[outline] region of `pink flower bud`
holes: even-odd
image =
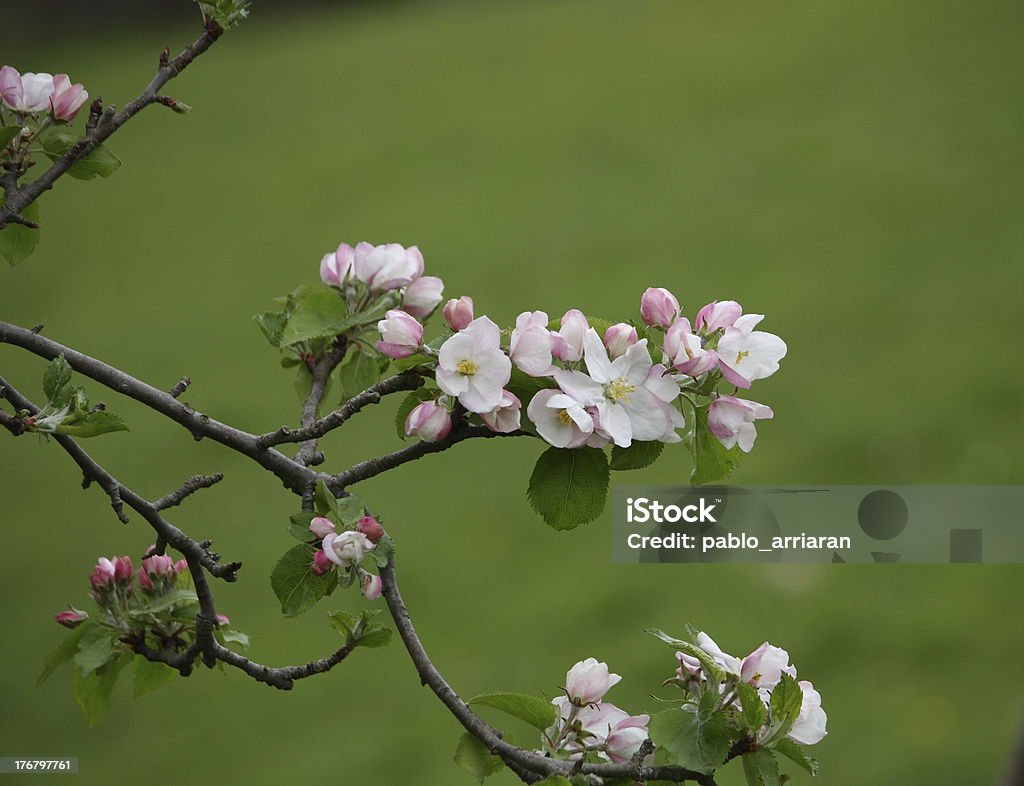
[[[188,565],[187,560],[181,559],[174,563],[174,570],[178,573],[182,573],[188,570]]]
[[[139,574],[139,582],[142,587],[150,591],[155,585],[154,579],[162,582],[176,577],[176,567],[173,559],[166,555],[154,555],[143,559]]]
[[[556,343],[547,327],[549,322],[547,314],[542,311],[522,312],[516,319],[516,326],[510,337],[509,356],[518,368],[530,376],[539,376],[546,375],[552,371],[552,352]]]
[[[635,327],[625,323],[618,323],[610,326],[605,332],[604,337],[604,343],[609,353],[610,358],[614,360],[625,353],[629,347],[638,342],[638,335]]]
[[[218,613],[216,616],[217,625],[222,626],[230,626],[231,622],[230,618],[226,615]]]
[[[55,119],[71,122],[89,96],[83,85],[79,83],[72,84],[67,74],[56,74],[53,79],[54,88],[50,100],[51,109]]]
[[[361,592],[369,600],[374,600],[380,597],[382,593],[382,581],[379,576],[360,569],[359,572],[359,577]]]
[[[444,285],[441,278],[433,276],[423,276],[410,283],[405,290],[402,303],[402,309],[416,317],[422,319],[430,315],[440,303],[443,298]]]
[[[407,249],[396,243],[375,246],[362,241],[354,248],[353,271],[356,278],[365,283],[374,291],[383,291],[397,289],[409,284],[421,276],[424,269],[424,259],[418,247],[412,246]]]
[[[495,409],[486,413],[480,413],[481,419],[490,430],[499,433],[510,433],[519,429],[521,420],[521,401],[513,394],[503,389],[501,404]]]
[[[452,421],[447,408],[435,401],[426,401],[415,407],[406,418],[405,427],[406,436],[417,436],[423,441],[433,443],[444,439],[452,429]]]
[[[129,581],[134,571],[134,567],[131,558],[127,556],[116,557],[113,561],[114,569],[114,579],[118,582],[124,582]]]
[[[599,702],[608,690],[621,680],[621,675],[611,674],[606,663],[597,661],[594,657],[575,663],[566,676],[566,690],[572,702],[580,706]]]
[[[641,300],[641,316],[647,325],[655,327],[668,328],[678,317],[680,309],[678,301],[672,293],[663,288],[648,288],[644,293]]]
[[[381,539],[385,533],[383,528],[379,522],[372,516],[364,516],[356,522],[356,530],[366,536],[370,541],[375,543]]]
[[[393,309],[386,312],[385,319],[379,321],[377,326],[382,338],[376,342],[377,349],[383,354],[393,359],[398,359],[410,356],[416,352],[422,342],[424,328],[414,317],[402,310]]]
[[[750,452],[757,437],[755,420],[773,418],[773,409],[759,403],[730,396],[720,396],[710,403],[708,415],[708,429],[728,450],[738,444],[742,452]]]
[[[21,100],[22,92],[21,74],[14,68],[8,65],[4,65],[0,70],[0,99],[9,106],[13,108],[17,107]]]
[[[309,525],[309,529],[320,541],[329,534],[334,534],[336,530],[334,525],[329,519],[319,516],[312,519]]]
[[[468,296],[463,296],[457,299],[452,299],[447,302],[444,308],[444,317],[447,324],[452,330],[457,332],[466,328],[474,319],[474,304],[472,298]]]
[[[311,571],[314,575],[319,576],[326,574],[329,570],[333,569],[334,565],[325,552],[321,549],[314,553],[311,564]]]
[[[71,607],[71,610],[62,611],[55,614],[55,621],[62,626],[69,628],[75,628],[90,616],[84,611]]]
[[[555,340],[552,352],[558,359],[569,362],[574,362],[582,359],[584,347],[584,338],[589,328],[589,324],[584,314],[577,309],[570,309],[562,317],[560,323],[560,330],[553,336]]]
[[[720,329],[731,327],[742,314],[742,307],[735,301],[713,301],[700,309],[695,318],[695,329],[706,333],[710,333]]]
[[[90,583],[93,589],[100,589],[108,586],[114,582],[116,570],[112,561],[104,557],[100,557],[90,576]]]
[[[663,349],[673,366],[681,372],[696,377],[714,369],[718,366],[718,354],[713,350],[705,350],[701,337],[691,331],[689,320],[685,316],[676,320],[666,333]]]
[[[321,280],[327,285],[339,287],[343,285],[350,271],[354,257],[354,249],[347,244],[342,243],[335,252],[326,254],[322,259],[320,267]]]

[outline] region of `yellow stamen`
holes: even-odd
[[[749,351],[738,351],[735,363],[737,364],[750,355]]]
[[[468,376],[474,375],[477,371],[477,364],[472,360],[466,359],[458,362],[455,370],[459,373]]]
[[[557,414],[559,420],[563,425],[568,426],[572,424],[573,422],[568,410],[564,409],[560,409]]]
[[[605,396],[612,401],[620,401],[625,402],[629,400],[629,395],[636,390],[636,386],[629,383],[623,378],[619,378],[605,386]]]

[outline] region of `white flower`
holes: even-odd
[[[756,439],[757,433],[754,421],[760,419],[772,419],[773,411],[765,405],[731,396],[720,396],[710,403],[708,415],[708,428],[727,450],[738,444],[743,452],[750,452]]]
[[[620,675],[610,673],[607,664],[603,662],[599,662],[594,658],[587,658],[586,660],[578,662],[566,673],[566,691],[571,701],[578,705],[585,705],[599,702],[608,690],[622,680]]]
[[[787,346],[781,338],[773,334],[752,329],[765,317],[759,314],[747,314],[738,318],[732,326],[727,327],[717,346],[717,352],[722,375],[729,382],[741,388],[748,389],[753,381],[771,376],[779,369],[779,361],[787,354]]]
[[[593,417],[575,399],[559,390],[545,389],[536,393],[527,408],[529,418],[535,425],[540,436],[553,446],[561,448],[576,448],[584,446],[594,433],[595,426]]]
[[[337,534],[331,533],[325,536],[322,542],[322,549],[330,561],[342,567],[349,567],[359,564],[365,556],[366,552],[371,551],[376,545],[362,533],[351,529]]]
[[[803,693],[802,705],[798,716],[788,735],[792,739],[801,744],[812,745],[822,740],[827,734],[826,728],[827,716],[821,706],[821,696],[813,687],[812,683],[808,681],[800,681],[799,685]]]
[[[549,321],[546,313],[542,311],[522,312],[516,319],[516,326],[511,335],[509,354],[516,366],[525,373],[533,377],[548,375],[552,369],[552,351],[555,341],[547,327]]]
[[[634,344],[620,357],[610,361],[606,348],[595,330],[590,328],[585,338],[585,358],[589,376],[579,371],[558,370],[553,374],[561,388],[584,407],[596,406],[600,429],[620,447],[628,447],[633,440],[652,441],[665,438],[672,429],[673,417],[668,403],[678,397],[679,391],[675,383],[659,374],[650,374],[653,364],[647,349],[646,338]]]
[[[456,396],[466,410],[477,413],[491,412],[502,404],[504,386],[508,383],[511,373],[511,360],[500,350],[500,331],[497,325],[484,315],[472,321],[466,328],[447,340],[440,349],[436,374],[436,380],[440,388],[449,395]]]
[[[757,688],[774,689],[784,673],[795,677],[796,672],[789,662],[789,655],[787,651],[765,642],[743,660],[741,668],[741,680]]]
[[[697,634],[696,642],[697,646],[710,656],[719,667],[732,676],[739,677],[741,672],[741,662],[739,658],[725,653],[710,636],[703,632]]]

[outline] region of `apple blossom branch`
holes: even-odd
[[[151,104],[160,104],[178,111],[188,111],[186,107],[174,98],[160,95],[160,90],[183,71],[199,56],[208,50],[223,35],[224,29],[214,18],[205,17],[203,32],[172,59],[167,48],[161,54],[158,71],[143,91],[118,112],[112,105],[104,109],[99,99],[93,102],[85,135],[76,142],[37,179],[18,188],[13,173],[5,173],[2,184],[6,199],[0,207],[0,230],[9,223],[34,226],[20,213],[48,190],[77,163],[85,158],[133,117]]]

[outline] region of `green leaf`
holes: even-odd
[[[282,311],[267,311],[254,316],[253,319],[260,328],[269,343],[275,347],[280,347],[284,329],[287,322],[288,317],[286,313]]]
[[[610,462],[610,470],[619,471],[641,469],[651,465],[661,456],[665,443],[658,441],[638,441],[634,440],[628,448],[622,448],[616,445],[612,446]]]
[[[314,498],[314,504],[318,515],[331,518],[336,525],[338,522],[338,514],[337,501],[334,495],[323,481],[319,481],[315,487]]]
[[[280,346],[286,346],[313,339],[332,337],[338,334],[348,315],[348,308],[343,295],[336,289],[324,286],[317,286],[306,289],[298,300],[281,333]]]
[[[470,699],[468,703],[491,707],[528,723],[542,732],[555,722],[557,715],[556,707],[543,698],[527,694],[507,692],[494,692],[476,696]]]
[[[317,515],[311,512],[300,512],[289,517],[288,531],[291,536],[304,543],[309,543],[314,537],[313,533],[310,531],[309,526],[312,520]]]
[[[761,698],[757,689],[748,683],[740,682],[736,687],[737,693],[741,703],[743,720],[745,728],[750,731],[752,735],[756,735],[767,720],[767,712],[764,702]]]
[[[437,391],[432,389],[424,388],[419,388],[411,392],[402,400],[397,409],[395,416],[395,423],[396,431],[399,437],[404,440],[408,437],[405,432],[405,422],[408,416],[414,408],[423,402],[434,398]]]
[[[385,646],[391,641],[393,630],[373,622],[357,641],[358,646],[373,648],[377,648]]]
[[[78,649],[74,656],[74,661],[77,668],[83,674],[88,674],[98,669],[115,657],[120,649],[116,631],[101,625],[96,625],[81,639]]]
[[[482,784],[487,777],[499,771],[504,766],[500,757],[491,754],[487,748],[474,736],[467,732],[460,737],[454,757],[455,762]]]
[[[74,673],[72,689],[75,699],[85,714],[90,727],[94,726],[105,714],[109,707],[111,695],[120,672],[133,657],[131,653],[123,653],[121,656],[102,667],[84,676],[77,668]]]
[[[551,447],[540,456],[531,476],[527,493],[531,506],[555,530],[568,530],[597,518],[604,508],[609,482],[609,471],[607,459],[603,451],[595,448],[563,449]]]
[[[133,689],[133,697],[138,698],[157,689],[175,678],[179,674],[176,670],[163,663],[150,661],[141,656],[134,657],[132,685]]]
[[[22,130],[22,126],[18,125],[13,125],[0,128],[0,147],[4,147],[9,144],[12,140],[20,134]]]
[[[706,676],[713,682],[721,682],[724,678],[724,672],[715,662],[708,653],[698,646],[690,641],[679,639],[671,636],[656,628],[648,628],[644,630],[672,647],[698,659]]]
[[[78,179],[89,180],[97,176],[107,177],[114,173],[122,164],[121,160],[101,143],[89,155],[78,161],[69,168],[68,174]],[[78,140],[75,135],[67,131],[58,131],[47,134],[42,141],[44,151],[48,157],[55,161],[65,155]]]
[[[728,450],[721,443],[708,429],[708,406],[696,407],[695,430],[692,443],[694,466],[691,476],[692,485],[699,485],[721,481],[729,477],[738,466],[744,455],[737,444]]]
[[[46,657],[43,670],[36,682],[37,687],[45,682],[56,669],[73,658],[84,636],[95,627],[95,622],[85,621],[70,632],[52,652]]]
[[[56,433],[79,438],[87,438],[120,431],[128,431],[129,429],[120,416],[105,410],[96,410],[87,413],[75,419],[73,423],[63,422],[55,428]]]
[[[665,750],[673,762],[682,766],[702,772],[711,772],[725,760],[731,744],[729,724],[721,711],[711,711],[703,703],[700,708],[690,704],[678,709],[671,709],[652,715],[649,727],[650,738],[655,745]]]
[[[788,738],[783,738],[774,744],[773,748],[776,752],[785,756],[801,767],[813,776],[817,776],[819,769],[819,764],[817,760],[806,753],[803,747],[792,740]]]
[[[249,636],[245,633],[241,631],[228,628],[220,628],[218,631],[224,643],[231,643],[238,644],[240,648],[244,650],[249,648],[250,642]]]
[[[382,374],[390,361],[378,354],[365,351],[357,347],[348,356],[337,372],[341,395],[339,404],[343,404],[356,395],[362,392],[380,380]]]
[[[24,261],[33,253],[39,242],[40,236],[40,229],[33,229],[17,223],[10,223],[0,231],[0,253],[8,262],[12,268]],[[24,208],[21,212],[21,216],[34,223],[39,224],[39,204],[37,200]]]
[[[384,626],[373,622],[372,618],[381,612],[377,610],[367,609],[362,611],[358,617],[343,611],[333,611],[328,613],[328,620],[332,627],[341,634],[349,645],[376,648],[384,646],[390,642],[392,635],[392,631]]]
[[[787,674],[783,674],[779,684],[773,689],[769,703],[770,715],[770,722],[769,729],[764,742],[766,746],[775,741],[785,737],[798,717],[803,702],[803,693],[796,679]]]
[[[72,371],[63,354],[61,354],[47,365],[43,378],[43,391],[47,401],[54,401],[71,379]]]
[[[390,536],[385,535],[377,541],[374,548],[369,554],[372,557],[379,568],[386,567],[395,554],[395,546]]]
[[[364,500],[357,495],[351,494],[347,496],[338,498],[330,497],[334,499],[335,507],[335,513],[340,524],[349,527],[354,526],[359,519],[366,515],[366,506]]]
[[[308,610],[331,590],[338,580],[335,571],[329,571],[322,576],[315,576],[311,570],[311,561],[315,549],[308,545],[300,544],[288,550],[276,564],[271,575],[271,585],[281,604],[282,612],[287,616],[296,616]]]
[[[135,615],[142,614],[154,614],[165,610],[179,603],[198,603],[198,598],[195,592],[189,589],[178,589],[153,599],[148,603],[138,609],[132,610],[131,614]]]
[[[236,25],[247,17],[249,13],[250,0],[196,0],[198,5],[204,17],[213,19],[217,22],[226,30]]]
[[[780,786],[780,777],[778,763],[773,754],[769,750],[762,749],[744,754],[741,758],[744,772],[748,786]]]

